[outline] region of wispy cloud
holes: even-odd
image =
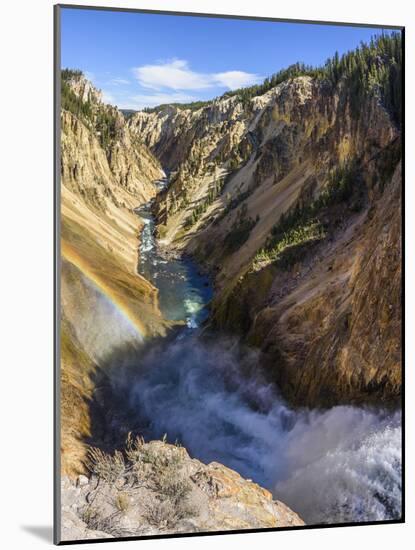
[[[261,81],[262,77],[256,74],[233,70],[219,73],[202,73],[191,70],[186,60],[175,59],[164,63],[145,65],[139,67],[133,68],[133,73],[142,87],[157,90],[169,89],[178,91],[181,90],[201,90],[214,87],[220,87],[232,89],[243,86],[255,84]]]
[[[104,102],[116,105],[121,108],[140,110],[146,107],[153,107],[161,104],[178,103],[186,103],[199,100],[201,97],[218,95],[226,89],[234,89],[258,83],[263,80],[260,75],[237,70],[214,73],[201,73],[192,70],[186,60],[174,59],[169,61],[135,67],[132,71],[135,79],[129,80],[120,76],[106,75],[99,83],[94,76],[95,84],[102,89]]]
[[[126,79],[120,78],[114,78],[109,81],[110,86],[111,85],[119,86],[122,85],[129,85],[130,83],[130,81]]]
[[[213,75],[215,81],[217,85],[221,85],[230,89],[234,89],[260,83],[264,79],[258,75],[253,74],[242,71],[226,71],[228,72],[217,73]]]

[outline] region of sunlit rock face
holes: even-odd
[[[364,99],[357,112],[350,96],[350,90],[340,82],[337,86],[307,76],[287,80],[264,94],[242,103],[237,97],[221,98],[196,111],[171,108],[149,113],[136,113],[128,125],[172,171],[170,186],[155,199],[159,234],[170,247],[191,253],[216,276],[211,321],[217,328],[239,334],[264,352],[262,362],[271,377],[293,403],[312,406],[365,402],[397,403],[401,390],[401,256],[400,211],[401,206],[400,129],[376,96]],[[350,197],[322,207],[297,227],[301,232],[287,261],[274,261],[259,253],[273,238],[275,226],[296,209],[306,211],[327,193],[336,168],[355,162],[356,166],[352,179]]]
[[[89,404],[97,377],[104,367],[108,368],[108,357],[121,349],[139,347],[145,336],[164,334],[167,327],[158,309],[157,289],[143,277],[137,274],[137,250],[141,224],[133,209],[155,196],[156,188],[153,181],[164,175],[159,163],[147,148],[130,135],[123,116],[116,108],[103,103],[101,95],[83,76],[74,76],[68,80],[67,85],[86,108],[78,113],[63,109],[61,115],[61,240],[62,267],[60,284],[62,325],[62,382],[61,386],[62,412],[62,471],[71,474],[85,470],[85,440],[92,434]],[[102,119],[111,122],[112,134],[107,138],[110,129],[102,126]]]
[[[184,448],[169,445],[160,441],[153,441],[139,446],[131,463],[137,465],[136,458],[146,461],[140,473],[146,484],[131,484],[132,478],[128,471],[120,472],[115,483],[111,483],[99,475],[93,475],[89,478],[78,478],[78,483],[65,478],[62,482],[63,500],[62,513],[63,527],[61,535],[63,540],[73,540],[122,536],[137,536],[174,533],[194,533],[201,532],[301,526],[305,524],[300,517],[281,502],[273,499],[271,493],[249,480],[244,479],[236,472],[216,462],[206,464],[191,458]]]
[[[127,345],[139,346],[143,341],[143,336],[137,326],[131,321],[118,304],[114,302],[80,271],[72,264],[65,262],[62,268],[63,279],[62,284],[62,307],[67,320],[72,326],[78,341],[83,349],[96,364],[102,363],[114,350]]]

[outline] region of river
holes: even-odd
[[[176,258],[162,253],[154,238],[154,221],[150,211],[150,205],[146,205],[136,210],[144,223],[141,235],[141,242],[139,257],[138,271],[158,288],[160,309],[164,317],[169,320],[176,321],[185,320],[188,328],[195,328],[207,318],[208,312],[206,306],[212,296],[212,289],[208,277],[200,272],[190,258]]]
[[[264,381],[258,372],[256,352],[235,339],[216,334],[201,335],[200,326],[208,315],[207,304],[213,295],[209,280],[190,259],[167,258],[154,239],[154,222],[148,206],[137,211],[144,222],[141,242],[139,271],[159,289],[160,308],[165,318],[186,323],[173,337],[149,344],[142,354],[129,364],[128,376],[120,376],[118,388],[128,409],[128,423],[142,426],[145,439],[161,438],[165,433],[170,442],[178,441],[185,446],[191,455],[205,462],[218,461],[236,470],[242,475],[259,483],[301,515],[307,524],[371,521],[399,518],[401,513],[401,415],[399,411],[394,412],[346,406],[340,406],[324,411],[291,409],[280,396],[277,389]]]

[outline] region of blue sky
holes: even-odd
[[[356,47],[362,41],[368,41],[372,35],[382,32],[382,28],[364,28],[247,20],[227,19],[61,8],[62,68],[80,68],[104,94],[104,100],[121,108],[136,109],[171,102],[185,102],[214,98],[228,90],[261,82],[267,76],[298,61],[314,65],[321,64],[337,50],[340,54]]]

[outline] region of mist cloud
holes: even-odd
[[[271,490],[277,498],[289,505],[309,523],[394,519],[399,516],[401,507],[400,469],[401,465],[400,433],[401,413],[389,413],[348,406],[339,406],[326,411],[293,410],[287,405],[274,388],[258,375],[258,356],[235,340],[221,339],[206,343],[194,336],[157,345],[122,369],[119,364],[114,367],[114,388],[128,404],[128,422],[146,426],[144,433],[146,439],[161,438],[165,433],[171,442],[180,441],[191,455],[205,462],[218,461]]]

